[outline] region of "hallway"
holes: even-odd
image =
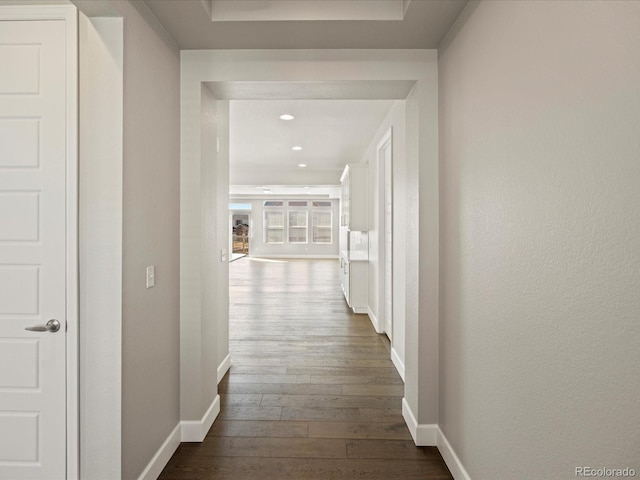
[[[336,260],[263,260],[244,258],[230,264],[230,349],[233,367],[220,384],[221,412],[204,442],[181,445],[159,479],[278,479],[426,479],[443,480],[451,477],[436,448],[415,448],[401,414],[403,383],[390,361],[387,338],[377,335],[366,315],[354,315],[348,309],[339,286],[339,268]]]

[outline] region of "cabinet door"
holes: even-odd
[[[350,263],[347,261],[344,262],[343,275],[343,280],[344,292],[346,300],[349,305],[351,304],[350,297]]]

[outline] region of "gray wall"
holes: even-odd
[[[180,70],[178,52],[152,29],[138,10],[128,2],[118,2],[118,7],[124,19],[124,89],[123,250],[122,437],[122,477],[126,479],[137,478],[179,421],[180,398],[179,367],[179,175],[180,152],[179,93]],[[154,288],[145,289],[145,267],[155,265],[156,283]]]
[[[440,426],[473,479],[575,479],[574,466],[640,468],[640,411],[638,407],[640,324],[640,160],[640,5],[636,2],[485,2],[467,7],[456,34],[439,51],[441,224],[440,329]]]

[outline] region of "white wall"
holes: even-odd
[[[234,203],[246,203],[252,205],[251,216],[250,247],[250,255],[257,257],[299,257],[303,256],[314,257],[333,257],[338,258],[339,216],[339,200],[332,200],[333,224],[333,238],[331,244],[312,244],[312,231],[311,227],[312,217],[311,201],[316,200],[328,201],[330,199],[324,198],[319,199],[310,197],[300,198],[271,196],[267,198],[253,199],[232,198],[230,201]],[[263,213],[265,209],[264,200],[281,200],[285,202],[285,243],[281,244],[264,244],[264,220]],[[308,210],[308,244],[292,244],[287,242],[286,233],[287,214],[288,210]],[[292,200],[302,200],[310,202],[308,207],[288,207],[286,202]]]
[[[559,2],[520,1],[516,2],[485,2],[467,7],[456,33],[439,51],[440,92],[441,256],[440,426],[473,479],[570,479],[578,466],[640,468],[640,409],[638,405],[640,325],[640,187],[640,5],[636,2]]]
[[[380,288],[379,274],[381,250],[384,246],[384,236],[380,229],[380,211],[384,197],[384,185],[380,185],[380,165],[377,156],[377,145],[384,135],[392,128],[393,184],[393,255],[394,259],[393,270],[393,278],[399,280],[394,282],[393,301],[393,318],[392,347],[396,365],[404,377],[405,335],[405,284],[399,279],[404,278],[406,229],[404,214],[404,173],[406,157],[405,120],[405,100],[396,100],[374,135],[361,161],[368,164],[369,182],[369,240],[370,244],[368,293],[370,310],[382,327],[384,293]]]
[[[405,397],[403,401],[403,414],[414,439],[418,445],[436,445],[438,409],[438,372],[439,304],[438,299],[439,279],[439,226],[438,143],[438,119],[437,108],[438,96],[437,69],[431,69],[427,78],[418,81],[406,100],[406,161],[404,167],[404,228],[406,240],[404,244],[405,264]]]
[[[80,477],[84,479],[119,478],[121,474],[122,316],[123,136],[123,18],[95,18],[90,20],[81,13],[79,19],[79,112],[80,116],[79,149],[79,201],[80,357]]]
[[[229,148],[228,134],[229,126],[229,101],[218,101],[202,82],[187,82],[182,63],[181,76],[181,158],[188,156],[194,159],[192,163],[181,161],[180,176],[180,338],[181,350],[180,401],[182,426],[182,441],[202,441],[220,409],[217,387],[218,371],[228,354],[228,258],[221,255],[223,249],[228,253],[229,241],[228,202]]]

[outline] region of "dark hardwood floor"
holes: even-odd
[[[377,335],[366,315],[354,315],[347,307],[339,285],[339,264],[334,260],[261,261],[243,258],[230,264],[230,347],[233,367],[220,384],[221,412],[203,443],[182,444],[160,476],[162,480],[243,479],[275,480],[406,479],[453,479],[436,448],[415,447],[401,414],[403,383],[390,361],[389,346],[385,336]]]

